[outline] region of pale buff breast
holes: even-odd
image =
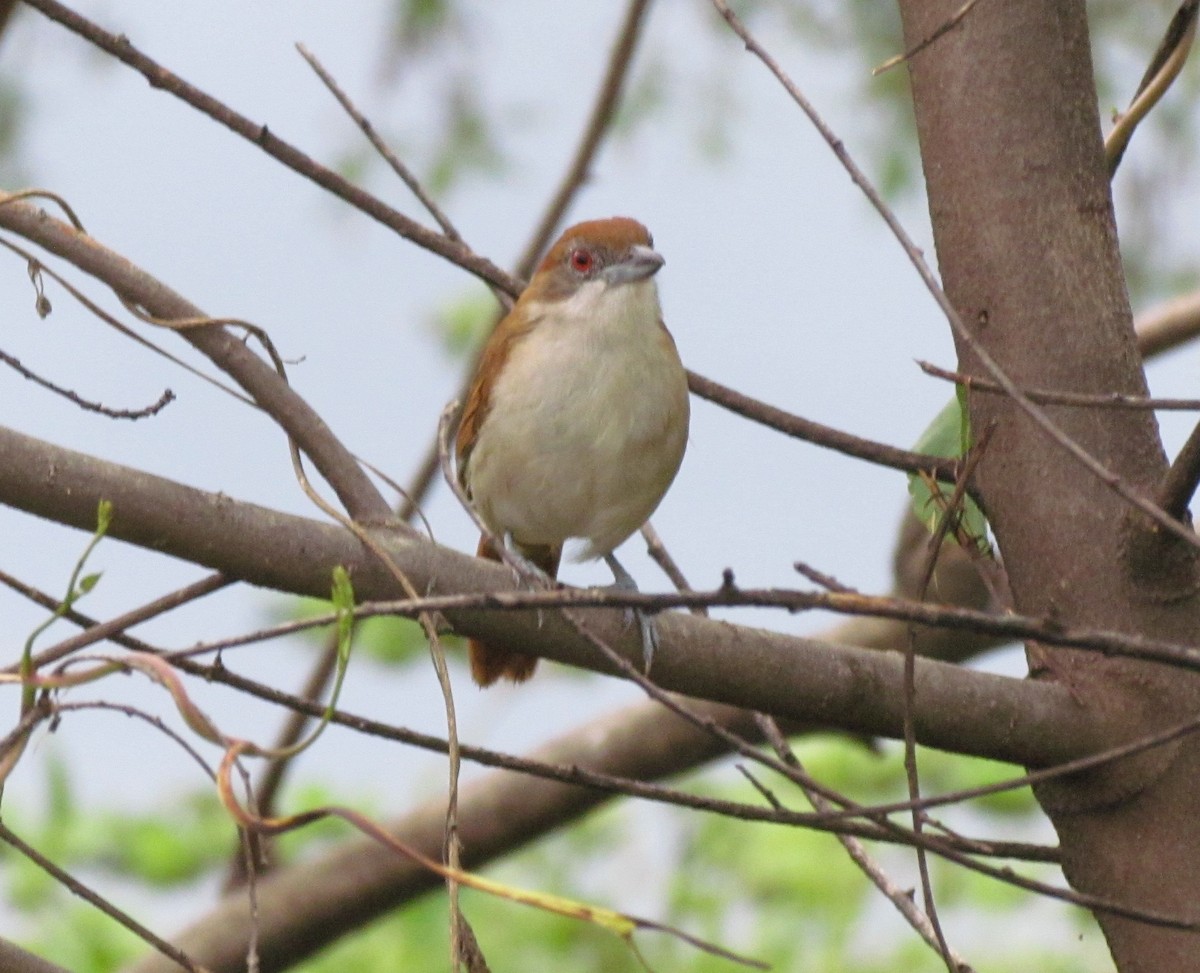
[[[686,377],[672,341],[661,325],[656,289],[651,280],[609,289],[600,281],[585,284],[570,300],[533,309],[539,322],[513,351],[494,389],[489,413],[482,425],[468,463],[467,478],[476,507],[491,530],[526,544],[560,544],[573,537],[588,540],[580,558],[598,557],[613,550],[645,522],[661,500],[679,468],[687,441],[688,407]]]

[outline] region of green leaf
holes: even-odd
[[[970,446],[972,437],[965,402],[965,392],[960,386],[955,397],[937,415],[914,445],[914,451],[939,457],[956,458],[965,455]],[[934,496],[926,479],[917,474],[908,474],[908,487],[914,514],[932,533],[938,528],[943,508]],[[991,550],[987,540],[987,521],[977,504],[968,496],[963,497],[961,528],[974,542],[981,553],[987,553]],[[948,500],[952,489],[940,484],[941,496]],[[946,538],[956,543],[958,539],[954,531],[948,531]]]
[[[73,608],[75,602],[93,589],[101,576],[99,572],[80,578],[87,560],[105,535],[111,523],[113,506],[110,500],[100,500],[97,511],[97,529],[73,568],[64,598],[47,619],[39,625],[30,633],[25,642],[20,663],[20,674],[27,678],[32,672],[33,646],[40,635]],[[33,683],[26,683],[22,690],[21,710],[24,714],[32,707],[36,693]]]
[[[956,457],[963,454],[964,441],[969,441],[969,423],[961,408],[961,401],[957,395],[942,409],[914,444],[914,451],[941,457]]]

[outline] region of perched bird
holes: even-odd
[[[483,523],[511,549],[554,578],[567,539],[585,540],[578,561],[604,557],[619,587],[633,587],[633,580],[611,553],[650,517],[679,470],[688,437],[689,407],[686,375],[673,340],[664,325],[654,276],[664,262],[645,227],[633,219],[617,217],[580,223],[567,229],[548,252],[523,294],[487,340],[455,437],[459,479]],[[537,658],[472,640],[469,652],[473,677],[483,687],[503,677],[519,683],[532,675]],[[647,668],[653,648],[653,629],[639,612]],[[485,535],[480,541],[478,556],[501,560]]]

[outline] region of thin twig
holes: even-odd
[[[1200,0],[1183,0],[1170,22],[1162,40],[1156,50],[1128,109],[1116,119],[1116,124],[1105,141],[1105,151],[1110,181],[1116,171],[1136,128],[1158,103],[1180,73],[1190,52],[1195,36]]]
[[[517,282],[502,269],[464,245],[422,225],[387,205],[277,136],[263,124],[256,123],[181,78],[137,49],[124,35],[113,34],[54,0],[26,0],[28,5],[143,75],[152,86],[168,92],[237,134],[286,166],[417,245],[454,263],[483,280],[511,294],[519,289]]]
[[[847,834],[837,834],[837,838],[853,862],[894,906],[928,945],[951,960],[953,973],[972,973],[972,969],[963,958],[946,946],[940,930],[929,916],[918,909],[909,890],[899,888],[889,878],[881,866],[873,859],[860,839]],[[757,721],[765,736],[781,759],[800,770],[805,769],[774,720],[770,717],[758,716]],[[814,789],[801,784],[802,789],[815,810],[822,813],[831,813],[840,810]]]
[[[347,113],[359,127],[380,155],[400,178],[441,228],[446,237],[456,242],[462,242],[462,237],[449,219],[407,166],[386,143],[363,113],[359,110],[317,58],[303,43],[297,43],[296,48]]]
[[[1106,408],[1161,411],[1200,411],[1200,399],[1176,398],[1161,398],[1115,393],[1083,393],[1037,389],[1022,388],[1022,392],[1032,401],[1044,405],[1059,405],[1088,408]],[[917,365],[928,375],[956,383],[975,391],[992,394],[1006,394],[999,384],[987,379],[940,367],[923,360],[917,360]]]
[[[899,65],[910,61],[959,24],[979,0],[967,0],[963,5],[926,37],[904,53],[891,57],[872,70],[872,76],[878,76]]]
[[[121,704],[105,700],[89,700],[74,702],[56,701],[41,718],[53,720],[65,713],[80,711],[109,711],[119,713],[127,718],[139,719],[167,737],[182,749],[201,770],[210,781],[215,781],[216,775],[214,770],[191,742],[180,733],[168,725],[160,717],[126,704]]]
[[[88,646],[123,633],[128,629],[230,585],[234,581],[220,572],[216,572],[197,581],[178,589],[104,622],[92,625],[88,629],[43,650],[33,657],[31,662],[34,669],[46,666]],[[0,670],[4,673],[15,673],[18,668],[16,664]],[[0,571],[0,579],[7,583],[9,577]]]
[[[86,232],[82,222],[66,199],[60,195],[49,190],[38,188],[30,188],[5,195],[0,201],[1,206],[24,200],[39,199],[45,199],[53,202],[61,209],[68,220],[76,229],[82,232]]]
[[[93,301],[64,277],[38,261],[40,274],[48,276],[59,284],[82,306],[99,319],[127,338],[243,403],[261,409],[253,399],[234,388],[207,374],[146,338],[124,324]],[[0,244],[28,261],[36,261],[32,254],[8,240],[0,238]],[[11,202],[18,194],[13,197],[0,197],[0,205]]]
[[[825,796],[836,800],[841,798],[811,778],[800,774],[776,758],[770,758],[734,734],[705,717],[694,713],[648,679],[632,663],[584,626],[576,617],[566,612],[567,618],[580,634],[656,701],[695,725],[711,733],[747,758],[775,770],[798,783],[803,779]],[[1165,928],[1200,930],[1200,921],[1151,910],[1139,909],[1105,898],[1058,887],[1014,874],[1010,869],[994,867],[955,851],[946,851],[943,856],[957,864],[1024,889],[1114,915],[1134,919]],[[942,853],[938,848],[941,840],[909,831],[907,835],[913,845]],[[888,831],[898,830],[899,826],[884,818],[877,819],[864,808],[862,812]]]
[[[1042,619],[1011,613],[997,613],[889,596],[868,595],[853,591],[813,591],[782,588],[742,588],[724,585],[715,589],[656,593],[565,586],[551,590],[504,590],[428,596],[403,600],[362,602],[353,609],[357,619],[391,614],[410,618],[423,612],[444,613],[468,610],[511,611],[582,608],[634,608],[653,614],[676,608],[727,607],[774,608],[792,613],[822,609],[842,615],[877,617],[927,626],[994,636],[1005,641],[1030,641],[1165,664],[1191,671],[1200,671],[1200,650],[1193,645],[1099,629],[1065,626],[1056,619]],[[274,625],[257,631],[206,642],[170,654],[173,659],[233,648],[334,623],[335,615],[321,615]],[[9,582],[1,572],[0,581]]]
[[[771,813],[758,806],[690,793],[641,780],[615,776],[585,768],[578,764],[558,765],[462,743],[461,756],[479,764],[609,793],[659,802],[745,820],[805,826],[828,831],[822,815],[794,811]],[[219,666],[205,666],[183,659],[172,663],[190,674],[224,684],[262,699],[316,717],[325,713],[323,706],[236,674]],[[440,753],[448,751],[448,740],[341,711],[333,710],[330,721],[360,733]],[[965,853],[1044,862],[1057,862],[1057,849],[1023,843],[994,842],[965,839],[948,842],[947,847],[956,847]],[[864,838],[904,844],[903,831],[893,832],[851,817],[866,816],[870,809],[857,806],[839,818],[838,829]]]
[[[1156,501],[1165,511],[1180,520],[1187,519],[1189,504],[1200,483],[1200,423],[1192,431],[1184,445],[1171,464],[1156,495]]]
[[[586,770],[578,765],[558,766],[463,744],[462,755],[478,763],[566,783],[753,820],[769,820],[787,824],[808,824],[813,816],[764,817],[760,808],[685,793],[649,783]],[[1156,736],[1016,779],[923,799],[922,806],[929,807],[970,799],[1076,772],[1162,744],[1200,728],[1199,718]],[[314,700],[296,696],[236,674],[221,665],[201,665],[176,652],[169,655],[173,665],[191,675],[228,686],[310,718],[320,718],[326,708]],[[368,719],[334,709],[330,721],[361,733],[445,754],[448,746],[444,739]],[[1054,849],[1020,843],[963,841],[954,846],[971,853],[1037,861],[1057,861]],[[56,606],[55,597],[5,576],[0,576],[10,587],[45,608]],[[116,635],[113,640],[134,651],[163,655],[168,654],[128,635]],[[874,828],[856,823],[847,832],[880,840],[896,840]],[[30,714],[10,736],[25,735],[33,724],[46,719],[46,713]],[[98,624],[86,615],[71,608],[63,617],[81,627]],[[911,809],[909,801],[877,806],[882,814]],[[862,813],[856,807],[822,817],[851,819]],[[0,753],[12,742],[0,739]]]
[[[677,591],[686,593],[694,591],[683,572],[668,550],[652,523],[647,521],[642,527],[640,532],[647,546],[647,553],[660,567],[674,586]],[[704,606],[692,606],[688,610],[699,616],[707,616],[708,612]]]
[[[83,234],[26,202],[0,206],[0,223],[106,283],[126,305],[157,325],[178,330],[184,338],[244,388],[312,460],[351,515],[365,521],[388,520],[392,510],[362,468],[306,401],[243,341],[220,325],[225,319],[212,319],[159,281],[89,235]],[[235,323],[257,335],[270,353],[271,347],[263,330],[241,321]],[[273,354],[275,368],[282,368],[282,361]]]
[[[693,372],[688,371],[690,392],[732,412],[792,437],[879,465],[906,472],[927,471],[943,482],[955,483],[959,460],[916,453],[868,440],[797,416],[752,398]]]
[[[256,807],[262,817],[274,817],[279,792],[287,771],[296,756],[294,749],[311,723],[311,716],[293,708],[279,730],[271,749],[277,753],[267,761],[254,790]],[[338,635],[335,629],[327,635],[317,660],[301,690],[300,697],[315,703],[324,695],[336,670],[338,659]],[[232,857],[225,886],[226,890],[240,886],[248,880],[251,866],[264,862],[263,845],[266,837],[256,831],[242,829],[238,850]]]
[[[917,632],[915,626],[910,626],[904,654],[903,681],[903,719],[904,767],[909,796],[914,805],[911,811],[912,830],[915,835],[922,834],[926,813],[916,805],[921,799],[914,712],[916,687],[915,677],[916,643]],[[968,453],[959,479],[950,498],[942,512],[927,548],[919,585],[916,593],[917,601],[925,601],[940,551],[952,527],[959,519],[966,496],[966,487],[978,463],[985,453],[995,426],[989,426]],[[937,908],[925,849],[918,844],[915,849],[924,905],[924,913],[938,950],[950,973],[958,973],[960,964],[946,939]]]
[[[628,678],[635,682],[649,697],[702,731],[710,734],[737,753],[799,784],[808,786],[821,795],[840,804],[856,807],[863,815],[886,832],[900,834],[905,833],[900,827],[884,817],[871,814],[863,808],[780,759],[768,756],[750,742],[706,715],[694,711],[680,698],[663,690],[605,641],[589,629],[575,613],[563,612],[566,618],[580,635],[586,639],[617,667]],[[922,840],[921,834],[907,832],[918,842]]]
[[[12,368],[28,380],[64,398],[83,409],[101,414],[109,418],[135,420],[154,416],[169,404],[177,398],[172,390],[166,389],[155,403],[138,409],[117,409],[84,398],[74,391],[58,385],[28,369],[16,358],[0,350],[0,360]]]
[[[799,812],[768,814],[760,807],[683,792],[640,780],[616,777],[584,768],[577,764],[556,765],[462,744],[462,756],[482,764],[603,791],[669,803],[743,819],[812,826],[820,830],[828,830],[823,823],[830,816]],[[325,711],[320,705],[245,678],[219,666],[203,666],[177,659],[175,664],[186,672],[228,685],[273,703],[303,711],[315,717]],[[448,742],[443,739],[334,710],[331,721],[364,734],[404,743],[437,752],[447,753]],[[1040,861],[1057,861],[1055,850],[1027,844],[956,839],[945,844],[965,853]],[[842,822],[845,832],[874,840],[906,842],[904,829],[882,829],[850,818],[871,815],[871,809],[856,805],[832,816]],[[945,839],[938,838],[935,843],[940,847]],[[1158,745],[1159,740],[1143,746]]]
[[[794,561],[793,568],[802,576],[823,588],[830,591],[851,594],[857,594],[856,589],[844,584],[830,574],[821,571],[802,561]]]

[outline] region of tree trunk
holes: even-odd
[[[1125,288],[1103,155],[1083,0],[1008,0],[976,5],[959,25],[914,58],[909,66],[939,266],[948,296],[973,333],[1018,386],[1146,394]],[[1200,627],[1195,549],[1165,535],[1035,425],[1008,397],[975,395],[969,405],[974,430],[996,425],[976,479],[1008,572],[1017,612],[1188,642]],[[1059,833],[1067,879],[1077,891],[1181,919],[1196,918],[1200,874],[1200,740],[1189,739],[1039,790],[1038,796]],[[1191,673],[1083,652],[1028,646],[1033,675],[1066,683],[1085,706],[1126,716],[1130,739],[1200,711],[1200,681]],[[1127,483],[1151,496],[1167,469],[1155,419],[1147,410],[1045,408],[1061,430]],[[1195,970],[1200,959],[1200,935],[1096,912],[1121,973]],[[961,6],[961,0],[900,0],[907,49],[928,37]],[[965,373],[987,374],[975,355],[959,340],[960,367]]]

